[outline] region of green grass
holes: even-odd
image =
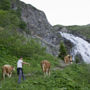
[[[42,87],[44,86],[40,85],[39,88],[38,85],[36,85],[38,82],[36,82],[40,80],[41,83],[44,79],[45,80],[45,78],[43,76],[42,70],[40,64],[41,61],[45,59],[48,59],[51,63],[52,64],[51,68],[53,68],[56,64],[57,66],[58,62],[56,62],[54,58],[50,55],[43,56],[37,55],[39,56],[35,55],[34,57],[30,58],[24,58],[24,61],[28,62],[29,64],[30,62],[30,66],[25,65],[23,66],[24,70],[24,73],[27,74],[31,74],[31,76],[27,76],[25,81],[21,81],[23,82],[19,85],[17,84],[18,78],[16,70],[15,72],[14,70],[12,78],[9,79],[7,76],[5,80],[1,80],[1,83],[2,90],[5,89],[6,90],[10,89],[8,90],[12,89],[16,89],[15,90],[18,88],[19,89],[20,88],[21,89],[22,87],[22,90],[24,89],[27,90],[30,88],[33,90],[39,90],[41,86]],[[15,66],[16,69],[16,65],[18,58],[14,56],[6,55],[2,55],[2,57],[0,57],[0,59],[2,63],[0,63],[0,68],[5,64],[9,64]],[[2,75],[1,68],[0,70],[0,75]],[[37,89],[34,88],[36,88],[37,86]],[[35,87],[34,86],[35,83]],[[1,79],[1,76],[0,78]],[[30,84],[31,83],[33,84]]]
[[[88,70],[89,68],[90,70],[89,65],[83,64],[80,65],[74,64],[68,66],[62,70],[52,70],[52,68],[56,67],[54,66],[55,67],[51,67],[51,75],[50,77],[46,76],[48,77],[44,77],[41,69],[40,64],[36,66],[36,67],[32,65],[30,67],[25,65],[24,66],[24,73],[26,74],[31,73],[31,76],[26,76],[26,80],[24,81],[22,80],[21,84],[17,84],[18,78],[17,74],[16,76],[16,70],[13,74],[12,78],[9,79],[7,76],[4,82],[4,80],[2,81],[1,82],[1,89],[4,90],[90,90],[90,72]]]

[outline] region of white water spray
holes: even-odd
[[[61,36],[70,41],[74,44],[74,48],[73,46],[72,50],[73,60],[75,56],[75,55],[79,53],[82,57],[85,63],[86,62],[87,64],[90,63],[90,43],[89,43],[83,39],[79,37],[77,37],[71,34],[65,33],[60,32]]]

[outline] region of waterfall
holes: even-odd
[[[82,57],[82,58],[84,61],[85,62],[88,64],[89,62],[90,64],[90,43],[89,43],[83,39],[79,37],[75,36],[71,34],[60,32],[61,36],[68,40],[75,45],[74,46],[72,49],[72,52],[71,53],[73,57],[73,61],[75,57],[75,55],[79,53]]]

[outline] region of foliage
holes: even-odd
[[[12,30],[1,30],[0,33],[0,47],[3,48],[8,49],[10,54],[15,55],[13,56],[18,56],[29,57],[34,55],[35,54],[42,54],[42,56],[45,52],[45,48],[44,47],[40,47],[42,46],[38,43],[34,41],[36,40],[31,39],[27,41],[25,37],[21,34],[20,36],[17,32],[18,31]],[[39,51],[41,52],[38,52]]]
[[[0,10],[0,26],[4,27],[7,26],[12,25],[10,26],[14,25],[12,26],[18,26],[20,22],[20,20],[15,13],[9,12],[11,11],[6,11]]]
[[[25,22],[21,20],[21,18],[20,14],[21,16],[20,12],[21,14],[20,9],[15,10],[17,11],[11,10],[2,10],[1,8],[0,13],[0,26],[5,28],[6,27],[10,27],[14,29],[15,28],[21,29],[24,30],[26,29],[26,23]]]
[[[67,55],[67,52],[65,46],[63,42],[61,42],[60,45],[59,53],[60,51],[59,56],[60,57],[63,59],[65,58],[63,57]]]
[[[11,9],[10,8],[10,0],[0,0],[0,9],[7,10]]]
[[[26,80],[24,81],[22,81],[22,83],[18,85],[17,82],[18,78],[16,74],[15,74],[16,72],[13,73],[13,77],[11,79],[7,78],[6,79],[5,81],[1,81],[1,88],[6,90],[11,89],[16,89],[14,90],[18,89],[27,90],[29,89],[34,90],[89,90],[90,88],[90,66],[85,64],[80,65],[74,64],[67,67],[63,70],[59,70],[53,71],[52,69],[51,74],[51,76],[49,77],[44,77],[42,72],[41,71],[40,64],[33,62],[35,60],[30,61],[32,60],[28,61],[29,62],[31,62],[31,67],[25,66],[24,67],[24,71],[25,69],[24,73],[27,74],[30,72],[31,74],[31,76],[27,77],[29,76],[26,76]],[[14,60],[18,58],[13,57],[12,59]],[[14,63],[17,61],[13,62]],[[35,63],[36,65],[33,64]],[[52,66],[51,68],[53,68]],[[9,57],[10,59],[10,56]]]

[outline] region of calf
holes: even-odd
[[[72,65],[72,56],[68,55],[64,57],[64,61],[66,64],[70,62]]]
[[[41,67],[45,77],[45,75],[48,75],[50,76],[50,62],[46,60],[43,60],[41,63]]]
[[[2,75],[3,79],[5,79],[5,75],[6,75],[10,78],[12,75],[12,71],[15,71],[15,68],[13,66],[9,65],[4,65],[2,68]]]

